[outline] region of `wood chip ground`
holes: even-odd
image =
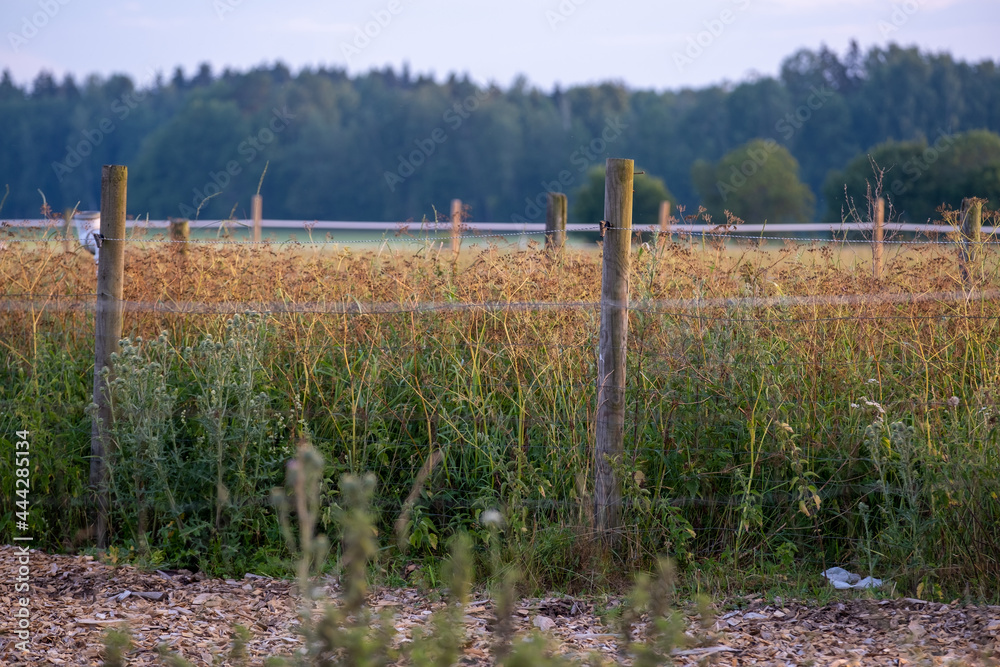
[[[291,582],[250,575],[238,580],[205,579],[184,571],[141,571],[131,567],[111,567],[86,556],[62,556],[30,551],[30,653],[18,650],[16,609],[20,595],[13,589],[19,566],[17,547],[0,547],[0,570],[5,584],[0,594],[0,665],[102,665],[103,636],[108,628],[127,627],[135,645],[128,657],[128,665],[160,665],[156,647],[163,643],[196,665],[224,664],[237,623],[253,633],[248,648],[251,664],[260,665],[267,656],[291,654],[302,643],[295,629],[297,602]],[[1000,607],[948,605],[905,598],[892,600],[859,599],[854,595],[819,607],[789,602],[780,607],[741,599],[742,609],[719,614],[708,631],[699,630],[699,618],[688,617],[691,638],[700,635],[698,643],[674,651],[677,665],[1000,665],[992,656],[1000,627]],[[521,600],[515,616],[520,634],[540,633],[547,636],[554,652],[581,659],[597,654],[608,664],[628,664],[619,654],[619,636],[595,614],[595,606],[605,610],[616,602],[557,597]],[[375,611],[391,610],[399,641],[406,641],[442,603],[415,589],[379,589],[369,600]],[[462,665],[489,665],[493,608],[491,600],[476,597],[466,609],[467,638]]]

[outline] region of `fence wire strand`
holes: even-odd
[[[160,227],[152,228],[136,227],[144,232],[155,229],[164,236],[147,237],[135,235],[122,238],[102,237],[102,241],[118,241],[128,243],[180,244],[261,247],[284,246],[366,245],[443,243],[452,237],[451,223],[442,223],[436,228],[421,227],[418,232],[427,236],[420,237],[411,235],[408,228],[400,227],[392,237],[384,236],[374,239],[353,239],[339,240],[332,238],[318,240],[311,238],[311,231],[304,225],[300,232],[310,236],[308,240],[293,240],[279,241],[266,239],[259,241],[248,240],[191,238],[187,239],[174,239],[166,236],[166,230]],[[779,236],[754,232],[740,232],[738,228],[691,229],[677,228],[665,231],[654,227],[633,226],[632,233],[639,235],[649,234],[656,238],[665,237],[670,241],[676,235],[680,241],[690,238],[700,238],[710,240],[732,240],[750,242],[786,242],[806,244],[850,244],[873,245],[873,238],[849,238],[845,235],[871,233],[870,229],[839,229],[832,226],[827,237],[799,236]],[[882,245],[949,245],[964,245],[970,242],[958,228],[951,231],[917,231],[905,232],[926,238],[902,239],[893,234],[881,240]],[[461,240],[519,238],[546,236],[549,231],[522,230],[498,231],[487,233],[462,233],[458,235]],[[11,236],[2,240],[8,243],[66,243],[67,238],[46,236],[33,238],[20,238]],[[602,233],[601,224],[573,227],[567,234],[587,234]],[[999,245],[1000,239],[996,231],[974,242],[982,246]],[[940,240],[933,237],[952,234],[959,238]],[[299,228],[281,228],[283,233],[299,232]],[[241,224],[240,231],[253,231]],[[213,227],[204,226],[193,229],[218,229]],[[49,229],[60,230],[60,226],[54,225]]]
[[[835,307],[894,305],[909,305],[922,303],[947,304],[965,304],[1000,301],[1000,290],[970,290],[964,291],[921,293],[883,292],[870,294],[763,297],[646,299],[623,303],[612,301],[506,301],[387,303],[351,301],[311,302],[210,301],[141,301],[125,299],[121,302],[127,312],[149,312],[187,314],[270,314],[396,315],[469,311],[496,312],[531,312],[555,310],[598,310],[604,307],[616,308],[623,307],[632,312],[678,316],[709,322],[799,322],[832,320],[927,319],[947,318],[996,319],[999,315],[943,314],[927,315],[863,315],[795,317],[734,317],[706,314],[705,310],[738,310],[828,306]],[[83,302],[83,298],[96,298],[97,294],[0,294],[0,310],[15,311],[35,309],[37,301],[57,301],[56,310],[63,308],[93,310],[95,301]],[[61,303],[67,299],[76,299],[76,303]]]

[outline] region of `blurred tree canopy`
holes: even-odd
[[[772,140],[755,139],[728,153],[714,166],[703,160],[697,161],[692,168],[694,182],[704,206],[715,224],[727,222],[726,210],[745,221],[786,223],[810,221],[816,201],[811,191],[799,178],[799,164],[787,149]]]
[[[968,137],[969,146],[947,150],[924,176],[913,181],[899,205],[914,219],[926,219],[927,211],[967,188],[989,194],[999,178],[987,136],[972,130],[1000,131],[1000,70],[995,62],[969,63],[894,45],[862,51],[855,45],[843,56],[826,49],[799,51],[785,60],[778,76],[702,88],[664,91],[632,90],[614,82],[542,91],[519,79],[504,90],[452,75],[443,80],[386,69],[353,76],[337,68],[305,69],[294,73],[281,63],[244,72],[201,67],[190,77],[181,69],[138,84],[124,76],[57,79],[44,71],[29,85],[18,85],[6,71],[0,80],[0,194],[11,188],[0,212],[4,217],[36,217],[43,191],[52,207],[98,208],[100,165],[116,163],[130,166],[129,211],[135,216],[220,218],[245,215],[267,165],[262,187],[267,218],[407,221],[445,210],[453,197],[464,200],[474,220],[543,220],[545,193],[555,187],[573,196],[608,157],[629,157],[658,177],[690,212],[700,204],[717,210],[719,191],[694,182],[726,156],[755,139],[775,142],[782,147],[761,175],[780,179],[795,158],[800,178],[832,221],[840,219],[843,185],[832,172],[846,168],[840,179],[856,178],[853,159],[886,142],[934,144],[941,135]],[[745,210],[751,219],[799,219],[803,209],[777,199],[760,199]],[[903,165],[915,149],[903,147],[902,161],[883,157],[882,166]],[[787,182],[797,203],[806,198],[794,181]],[[961,179],[945,170],[953,160]],[[979,158],[975,146],[988,142]]]
[[[654,226],[658,228],[660,204],[665,200],[671,202],[673,211],[677,203],[676,198],[671,194],[662,180],[648,173],[637,173],[645,170],[636,165],[633,189],[633,215],[632,222],[633,228]],[[597,165],[588,171],[584,185],[572,195],[571,203],[572,211],[571,220],[576,223],[597,225],[600,220],[604,219],[604,203],[606,167]]]
[[[977,130],[958,134],[941,133],[929,141],[924,138],[908,141],[885,141],[857,156],[841,171],[832,172],[825,187],[828,206],[827,218],[831,220],[845,219],[850,220],[868,209],[866,202],[868,197],[884,196],[894,217],[903,221],[920,223],[941,219],[936,210],[943,206],[953,209],[960,208],[963,198],[975,196],[988,200],[988,208],[996,209],[1000,204],[1000,135],[987,131]]]

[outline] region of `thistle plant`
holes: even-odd
[[[182,519],[176,500],[171,459],[176,453],[175,427],[173,422],[178,390],[168,388],[168,374],[172,366],[174,352],[164,331],[158,338],[145,344],[141,337],[123,339],[120,343],[120,351],[111,355],[116,374],[107,386],[108,398],[114,416],[111,433],[115,446],[110,450],[107,462],[111,493],[116,497],[116,506],[134,517],[135,523],[126,520],[126,525],[133,526],[133,536],[144,556],[148,553],[147,533],[152,512],[160,512],[165,520],[175,522],[180,530]],[[109,375],[106,367],[103,372],[106,379]]]

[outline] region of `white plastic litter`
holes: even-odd
[[[861,578],[860,575],[851,572],[839,567],[834,567],[823,572],[823,576],[828,579],[835,588],[840,589],[858,589],[877,588],[881,586],[883,582],[881,579],[870,577]]]
[[[73,219],[77,229],[80,244],[95,256],[95,263],[99,263],[99,247],[94,236],[100,233],[100,211],[80,211],[75,214]]]

